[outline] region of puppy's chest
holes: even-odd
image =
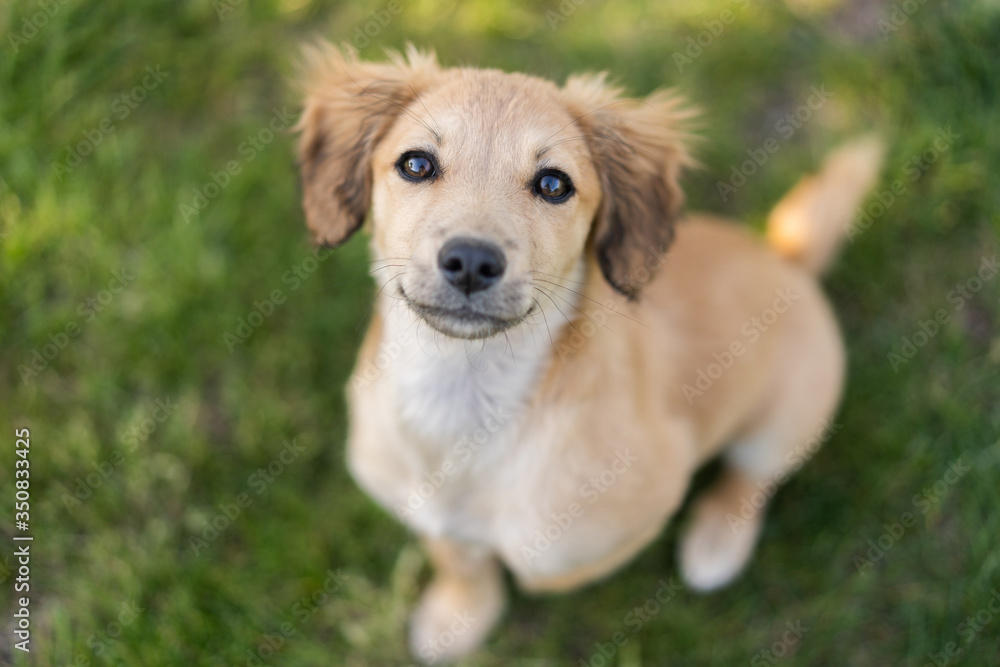
[[[415,340],[411,346],[403,346],[385,372],[352,395],[351,469],[359,483],[388,510],[418,533],[491,546],[525,581],[557,574],[613,552],[635,532],[635,520],[615,509],[647,502],[662,506],[660,484],[647,494],[651,470],[662,478],[662,460],[653,460],[648,443],[635,428],[624,433],[612,425],[607,410],[626,422],[636,421],[628,402],[616,402],[610,409],[594,403],[583,409],[573,401],[546,402],[535,394],[548,367],[550,348],[513,342],[518,354],[512,357],[504,339],[480,347],[457,341]],[[681,487],[668,479],[663,488]],[[365,363],[355,372],[364,374]]]
[[[471,342],[436,338],[418,330],[411,345],[404,346],[393,368],[367,393],[356,398],[369,404],[364,414],[381,413],[379,423],[364,425],[373,431],[357,445],[379,450],[380,454],[361,457],[377,467],[388,458],[397,462],[402,478],[394,488],[384,484],[377,490],[367,486],[405,522],[420,532],[489,543],[491,534],[509,502],[512,470],[524,468],[526,452],[539,449],[535,427],[524,415],[548,360],[548,349],[531,341],[501,339]]]
[[[511,489],[505,479],[504,470],[517,456],[517,427],[488,418],[486,425],[448,441],[448,445],[441,449],[427,448],[417,452],[416,465],[411,467],[408,479],[399,490],[397,504],[406,508],[399,516],[415,530],[425,534],[487,544],[494,542],[494,534],[507,509],[506,501]]]
[[[436,423],[470,428],[418,436],[408,429],[396,444],[399,452],[408,451],[411,456],[405,482],[392,490],[397,517],[421,534],[489,545],[503,556],[509,567],[526,580],[558,574],[586,563],[592,553],[600,556],[614,550],[634,530],[630,521],[624,521],[609,508],[637,501],[645,495],[638,491],[645,477],[635,442],[614,443],[593,452],[580,451],[568,439],[581,413],[554,405],[541,412],[522,405],[486,404],[466,398],[452,403],[467,411],[458,415],[459,409]],[[430,394],[414,394],[408,400],[425,400]]]
[[[529,399],[536,377],[543,363],[543,359],[530,359],[519,365],[509,357],[486,361],[460,351],[438,357],[416,356],[395,379],[392,389],[399,419],[403,426],[418,437],[431,456],[445,443],[455,443],[492,425],[495,434],[497,425],[510,426],[515,413],[520,413]]]
[[[394,404],[400,437],[397,446],[410,461],[405,507],[413,511],[403,518],[423,532],[479,541],[489,541],[489,534],[503,509],[509,471],[512,466],[517,468],[525,450],[533,446],[533,430],[524,418],[526,405],[544,364],[544,358],[512,358],[509,351],[499,353],[488,345],[483,350],[444,350],[442,354],[416,356],[393,380],[388,388]]]

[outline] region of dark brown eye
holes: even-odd
[[[538,176],[534,184],[534,192],[546,200],[553,203],[558,203],[567,199],[573,193],[573,187],[571,181],[567,175],[557,171],[547,171]]]
[[[435,175],[436,171],[433,161],[427,155],[420,153],[405,153],[397,163],[397,168],[401,175],[409,180],[423,180]]]

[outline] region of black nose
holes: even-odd
[[[438,255],[439,268],[449,283],[467,294],[487,289],[500,280],[505,268],[505,259],[501,249],[492,243],[462,238],[456,238],[446,243]]]

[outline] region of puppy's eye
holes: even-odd
[[[537,177],[534,183],[533,189],[535,193],[544,199],[552,203],[557,203],[567,200],[574,190],[569,176],[561,172],[550,170],[542,173]]]
[[[397,164],[397,169],[402,176],[409,180],[415,181],[428,179],[436,174],[436,169],[433,161],[428,155],[417,152],[409,152],[402,155]]]

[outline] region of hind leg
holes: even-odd
[[[812,435],[793,440],[780,439],[768,434],[741,441],[730,449],[724,457],[724,470],[719,480],[701,497],[695,501],[691,520],[681,538],[680,563],[683,576],[692,589],[707,591],[721,587],[736,577],[750,559],[762,527],[766,506],[777,491],[802,464],[813,454],[836,427],[821,421],[813,426]],[[765,462],[779,454],[781,458],[781,464],[769,465]],[[762,457],[761,450],[768,450]]]
[[[723,455],[724,469],[722,476],[694,505],[692,516],[681,538],[679,556],[682,575],[692,589],[707,591],[723,586],[736,577],[750,559],[761,530],[766,504],[782,485],[811,457],[836,429],[830,422],[839,399],[843,378],[843,350],[835,328],[828,324],[817,328],[784,348],[783,363],[777,368],[768,397],[755,418]]]

